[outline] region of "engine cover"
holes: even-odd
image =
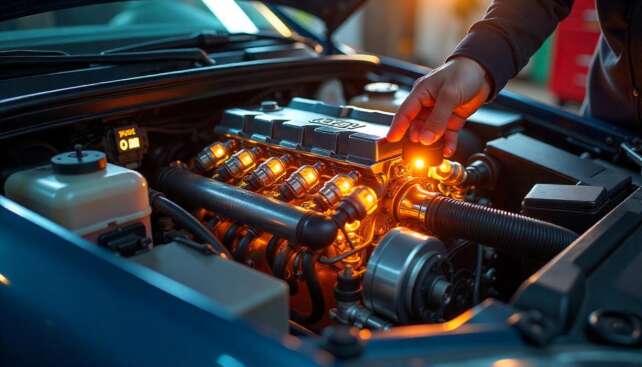
[[[401,144],[388,142],[385,137],[394,114],[346,106],[335,106],[312,100],[301,98],[294,98],[287,107],[280,107],[276,102],[264,101],[259,109],[247,109],[237,108],[226,110],[221,121],[216,127],[215,131],[220,134],[232,137],[239,137],[343,160],[366,165],[388,160],[401,155]]]

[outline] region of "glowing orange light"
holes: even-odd
[[[363,340],[367,340],[371,338],[372,334],[372,333],[370,330],[366,329],[363,329],[359,330],[359,337]]]
[[[210,149],[212,153],[216,158],[219,158],[223,157],[226,153],[225,149],[221,146],[217,144],[211,147],[210,148]]]
[[[342,181],[341,187],[342,191],[346,192],[350,190],[351,186],[352,186],[350,182],[346,181],[344,181],[343,183]]]
[[[308,166],[299,172],[304,179],[309,185],[313,185],[318,179],[318,175],[316,171],[313,167],[309,166]]]
[[[413,164],[416,169],[420,170],[424,168],[425,168],[425,162],[423,159],[419,158],[418,158],[414,160]]]
[[[368,215],[373,213],[377,207],[377,197],[375,192],[370,188],[366,186],[360,186],[355,189],[355,192],[351,195],[355,195],[358,200],[364,207]]]
[[[278,161],[274,161],[274,165],[273,163],[271,167],[273,173],[277,174],[281,172],[282,172],[283,168],[282,164]]]
[[[249,151],[245,150],[239,153],[239,159],[244,166],[247,167],[251,166],[254,162],[253,156],[252,155]]]
[[[267,166],[273,174],[277,175],[281,173],[284,169],[283,164],[279,158],[271,158],[266,161]]]
[[[355,220],[355,221],[348,223],[347,222],[344,226],[344,229],[348,232],[355,232],[360,226],[360,222],[359,220]]]

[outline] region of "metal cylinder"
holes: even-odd
[[[171,167],[163,169],[158,178],[158,189],[170,197],[191,207],[204,208],[244,224],[252,226],[291,241],[296,244],[306,245],[313,248],[320,248],[330,245],[336,237],[337,227],[333,220],[327,216],[284,203],[264,196],[195,174],[182,167]]]
[[[443,269],[445,248],[443,244],[439,239],[421,234],[405,228],[395,228],[388,232],[374,250],[368,262],[363,282],[363,300],[366,307],[390,319],[400,323],[408,323],[416,321],[439,321],[443,307],[450,301],[451,288],[449,278],[450,274]]]

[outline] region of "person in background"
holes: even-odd
[[[525,66],[532,55],[555,29],[558,23],[570,14],[573,0],[494,0],[483,18],[472,26],[468,33],[445,63],[416,81],[411,92],[396,114],[387,136],[390,141],[400,141],[405,135],[412,141],[428,145],[444,137],[444,154],[447,158],[453,155],[457,147],[458,134],[468,117],[487,101],[492,100],[501,89]],[[593,60],[587,83],[587,94],[582,109],[583,115],[597,118],[642,132],[642,102],[639,90],[642,86],[642,1],[618,0],[595,0],[602,33]]]

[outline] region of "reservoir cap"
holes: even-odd
[[[74,152],[67,152],[56,155],[51,158],[51,162],[54,172],[61,174],[86,174],[100,171],[106,169],[107,161],[105,153],[99,151],[89,150],[83,150],[81,145],[76,145]]]

